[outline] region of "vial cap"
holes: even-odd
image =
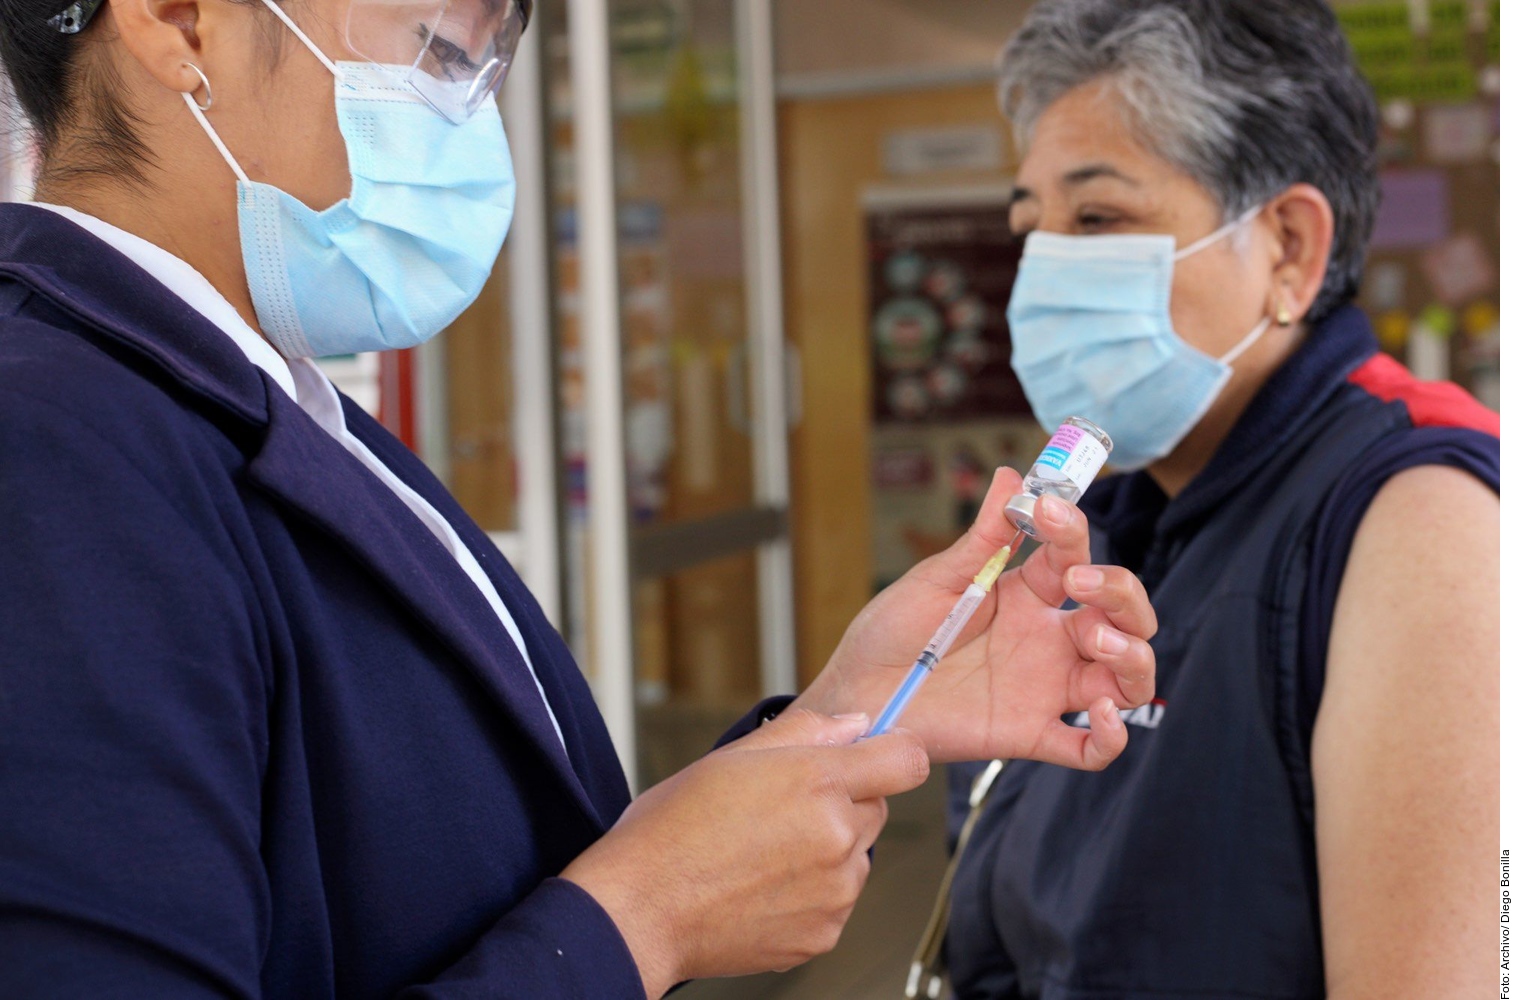
[[[1036,497],[1025,493],[1014,496],[1006,505],[1005,510],[1006,515],[1029,535],[1035,537],[1036,533],[1033,524],[1033,515]]]

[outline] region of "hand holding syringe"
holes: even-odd
[[[875,736],[891,729],[918,689],[940,660],[944,658],[1007,564],[1015,546],[1024,533],[1018,531],[1012,543],[994,554],[964,592],[930,640],[865,737]]]
[[[991,557],[957,601],[865,736],[871,737],[890,730],[938,663],[942,660],[999,577],[1023,537],[1037,537],[1031,515],[1036,497],[1047,491],[1076,504],[1114,447],[1109,437],[1091,422],[1072,416],[1059,428],[1030,470],[1021,493],[1006,504],[1005,515],[1019,528],[1011,542]]]

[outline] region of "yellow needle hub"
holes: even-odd
[[[1003,571],[1011,556],[1011,546],[1006,546],[997,551],[986,563],[974,579],[973,583],[987,591],[993,586],[998,577]]]

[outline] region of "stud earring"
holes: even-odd
[[[1278,325],[1286,327],[1292,325],[1294,317],[1286,305],[1279,304],[1276,314],[1276,321]]]

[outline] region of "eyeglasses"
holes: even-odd
[[[460,123],[497,94],[507,74],[534,7],[534,0],[352,0],[348,10],[346,35],[350,49],[373,62],[392,69],[449,120]],[[62,34],[74,34],[84,29],[105,0],[78,0],[47,21]]]
[[[391,68],[449,120],[462,122],[498,93],[532,13],[535,0],[352,0],[347,19],[347,41],[355,52],[383,66]]]

